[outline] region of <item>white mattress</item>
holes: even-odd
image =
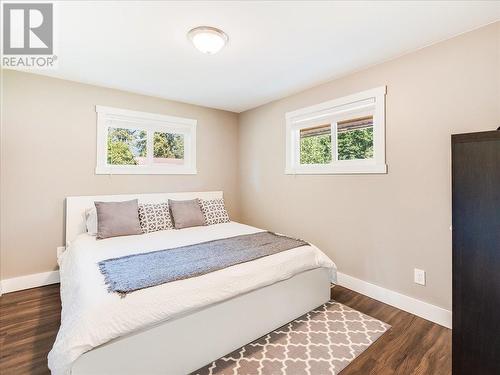
[[[197,277],[173,282],[132,292],[124,298],[115,293],[109,293],[97,265],[102,260],[137,253],[182,246],[217,239],[258,232],[260,229],[233,222],[224,224],[156,232],[142,235],[119,237],[101,240],[87,234],[81,234],[59,258],[62,308],[61,326],[53,347],[48,357],[49,366],[53,374],[68,374],[73,362],[84,353],[115,338],[201,308],[274,283],[291,277],[303,271],[323,267],[331,270],[332,283],[336,281],[336,268],[334,263],[315,246],[305,246],[293,249]]]

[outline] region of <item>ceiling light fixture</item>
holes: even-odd
[[[214,54],[220,51],[225,45],[229,39],[227,35],[221,30],[213,27],[205,26],[201,26],[192,29],[188,32],[188,36],[195,48],[196,48],[203,53],[208,54]]]

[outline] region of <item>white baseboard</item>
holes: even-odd
[[[413,314],[448,328],[452,327],[452,312],[443,308],[434,305],[370,283],[343,273],[337,272],[338,285],[342,286],[377,300]],[[59,271],[52,271],[1,280],[0,294],[12,292],[52,284],[59,282]]]
[[[342,286],[382,302],[413,314],[448,328],[452,328],[452,312],[443,308],[431,304],[376,285],[339,272],[338,273],[338,285]]]
[[[8,279],[1,280],[0,289],[0,295],[3,294],[26,289],[57,283],[59,282],[59,271],[49,271],[51,272],[46,272],[17,277]]]

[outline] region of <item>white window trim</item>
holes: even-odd
[[[96,105],[97,119],[97,162],[95,172],[97,174],[196,174],[196,134],[197,120],[151,113],[128,110],[104,106]],[[174,131],[184,135],[185,164],[181,165],[128,165],[124,166],[107,164],[107,140],[108,128],[117,126],[108,120],[119,121],[123,123],[118,126],[128,128],[126,122],[131,122],[130,128],[147,130],[148,137],[147,144],[147,153],[148,161],[151,161],[153,156],[151,136],[154,131],[170,132]]]
[[[376,88],[293,111],[286,113],[286,159],[285,174],[355,174],[378,173],[387,173],[387,167],[385,157],[385,103],[386,85]],[[370,108],[374,108],[373,114],[373,128],[374,158],[367,160],[345,160],[333,161],[329,164],[315,164],[301,165],[297,156],[298,129],[304,128],[309,124],[317,124],[319,120],[330,120],[332,128],[332,152],[336,152],[336,123],[342,120],[343,112],[351,117],[353,113],[362,113]]]

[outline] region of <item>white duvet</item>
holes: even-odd
[[[96,263],[102,260],[126,255],[182,246],[217,239],[258,232],[260,229],[233,222],[223,224],[174,230],[160,231],[142,235],[119,237],[101,240],[87,234],[81,234],[59,258],[62,308],[61,326],[53,347],[48,357],[48,364],[53,374],[68,374],[74,361],[84,353],[113,339],[154,324],[249,291],[257,289],[291,277],[303,271],[322,267],[329,268],[332,273],[332,282],[336,281],[336,269],[334,263],[315,246],[304,246],[230,267],[201,276],[168,283],[132,292],[124,298],[115,293],[109,293]]]

